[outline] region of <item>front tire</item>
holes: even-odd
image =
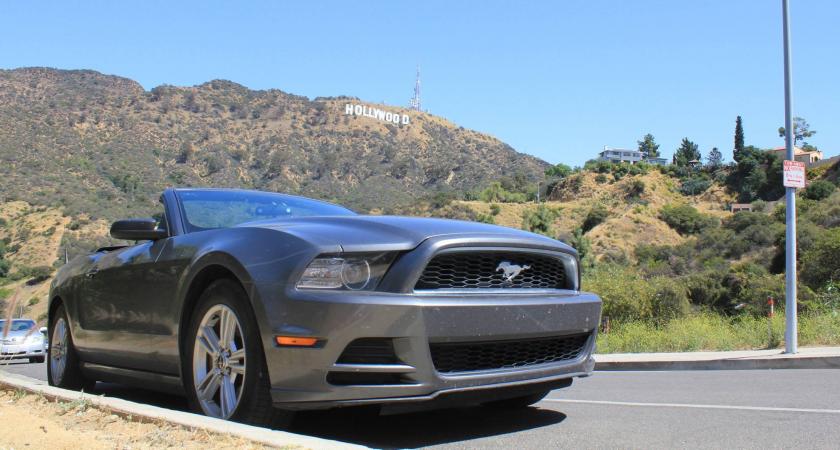
[[[51,335],[49,340],[47,372],[49,385],[67,389],[89,391],[95,386],[95,381],[87,379],[83,374],[81,370],[80,360],[74,346],[64,305],[60,305],[56,310],[52,318],[49,330]]]
[[[276,410],[271,403],[270,386],[260,334],[247,296],[239,284],[229,279],[222,279],[214,282],[202,293],[192,319],[182,347],[187,357],[183,361],[184,386],[192,409],[208,416],[260,425],[283,426],[291,420],[292,412]]]
[[[38,357],[33,357],[29,358],[29,363],[42,363],[45,361],[45,357],[43,356],[36,356]]]

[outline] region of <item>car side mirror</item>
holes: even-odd
[[[142,218],[138,219],[127,219],[119,220],[113,223],[110,229],[110,234],[114,239],[131,240],[156,240],[168,237],[167,231],[156,228],[157,220],[150,218]]]

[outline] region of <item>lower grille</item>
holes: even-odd
[[[361,338],[353,341],[347,346],[337,361],[337,363],[350,364],[395,364],[400,362],[395,353],[392,338]]]
[[[438,372],[445,373],[487,370],[523,367],[555,362],[572,360],[578,357],[583,350],[591,333],[566,336],[513,340],[458,343],[431,343],[430,347],[433,364]]]

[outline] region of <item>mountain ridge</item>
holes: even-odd
[[[160,191],[166,186],[203,186],[240,187],[290,192],[344,203],[361,210],[386,209],[442,192],[461,192],[479,188],[498,178],[519,176],[530,181],[538,180],[549,163],[521,153],[492,136],[464,128],[436,115],[370,102],[347,96],[306,98],[277,89],[253,90],[229,80],[213,80],[191,87],[161,85],[146,91],[139,83],[128,78],[86,70],[64,70],[38,67],[0,70],[0,155],[5,164],[0,165],[0,189],[5,200],[24,200],[30,203],[66,207],[71,214],[84,213],[113,219],[120,215],[146,213],[153,209]],[[396,124],[345,113],[347,103],[366,105],[410,117],[410,124]]]

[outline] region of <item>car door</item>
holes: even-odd
[[[83,285],[79,311],[80,324],[86,334],[89,354],[84,355],[86,360],[97,363],[116,367],[138,369],[160,373],[177,373],[177,327],[172,325],[176,316],[174,297],[177,278],[179,274],[176,264],[171,263],[171,257],[158,261],[171,243],[171,237],[154,241],[147,241],[103,255],[87,273]],[[160,223],[167,223],[164,216]]]

